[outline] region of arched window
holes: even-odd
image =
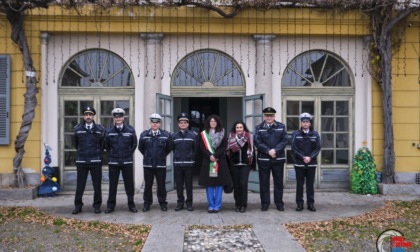
[[[241,68],[233,58],[226,54],[220,51],[207,49],[196,51],[188,55],[183,59],[179,63],[175,69],[172,78],[171,93],[176,96],[183,94],[185,95],[185,92],[195,92],[199,89],[204,92],[211,91],[211,95],[207,93],[205,96],[225,96],[229,94],[226,91],[232,94],[236,92],[236,96],[245,94],[245,83],[243,74]]]
[[[101,49],[95,49],[91,50],[87,50],[78,54],[65,65],[62,77],[61,86],[78,87],[126,87],[134,85],[134,81],[129,67],[119,56],[109,51]]]
[[[309,87],[307,86],[316,87],[351,87],[351,80],[348,67],[342,63],[338,57],[329,52],[318,50],[315,50],[303,53],[291,61],[286,70],[281,84],[285,87]]]

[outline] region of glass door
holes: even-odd
[[[255,127],[263,122],[263,116],[262,111],[264,107],[265,99],[265,94],[256,94],[258,95],[247,96],[243,97],[243,102],[242,106],[243,112],[243,120],[252,134],[254,133]],[[260,192],[260,187],[258,169],[258,164],[257,169],[254,171],[251,170],[249,177],[248,186],[249,190],[256,192]],[[254,158],[257,158],[257,153],[255,150]]]
[[[83,122],[83,116],[81,113],[82,109],[87,106],[93,106],[97,113],[94,118],[96,124],[100,124],[104,127],[107,128],[113,125],[113,121],[111,113],[112,109],[116,107],[123,108],[126,112],[125,123],[130,124],[133,120],[134,122],[132,113],[133,103],[132,98],[113,96],[66,96],[61,98],[60,109],[62,117],[60,119],[60,161],[60,179],[63,190],[75,190],[77,174],[75,163],[76,157],[76,152],[74,138],[74,127],[78,124]],[[107,154],[105,150],[103,157],[103,166],[102,181],[106,188],[109,181],[108,173]],[[86,190],[93,190],[90,175],[88,179]],[[121,183],[123,179],[120,177]]]
[[[161,115],[162,119],[161,125],[161,129],[165,130],[169,132],[173,132],[173,97],[161,94],[156,94],[156,110],[159,115]],[[172,152],[166,157],[166,177],[165,186],[167,191],[170,191],[174,189],[174,169],[172,160],[173,160]]]
[[[315,182],[315,188],[349,188],[349,174],[352,162],[353,144],[351,143],[352,135],[353,122],[351,110],[352,106],[352,101],[351,97],[342,97],[338,98],[328,97],[287,97],[285,102],[284,111],[286,127],[289,135],[289,143],[291,145],[290,138],[292,133],[300,128],[299,115],[303,112],[308,112],[314,116],[311,128],[319,132],[321,139],[321,152],[317,159],[318,163]],[[285,186],[289,188],[295,187],[296,179],[293,163],[293,154],[289,144],[286,149],[287,155]]]

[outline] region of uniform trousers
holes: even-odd
[[[222,203],[223,186],[213,186],[209,187],[206,187],[206,191],[208,203],[208,210],[220,210]]]
[[[125,190],[127,197],[128,207],[130,208],[135,207],[134,198],[134,193],[133,164],[126,164],[124,165],[109,165],[109,194],[107,204],[107,208],[114,209],[116,205],[116,196],[120,173],[121,171],[124,184]]]
[[[192,206],[193,198],[193,167],[190,167],[183,166],[179,167],[175,167],[174,172],[174,176],[176,185],[177,195],[177,203],[180,204],[184,204],[184,201],[185,202],[187,206]],[[187,197],[185,201],[185,198],[183,192],[184,186],[185,183],[186,195]]]
[[[302,205],[304,204],[303,195],[303,187],[305,183],[305,178],[306,180],[306,190],[307,204],[309,205],[313,205],[314,203],[314,181],[316,170],[316,168],[308,168],[296,167],[295,165],[296,179],[297,184],[296,195],[296,201],[297,205]]]
[[[166,168],[144,168],[144,176],[145,186],[143,195],[144,205],[148,206],[152,205],[153,201],[153,197],[152,190],[154,178],[156,178],[157,186],[157,195],[158,201],[161,206],[166,205],[167,205],[166,196],[167,198],[167,193],[165,184],[166,178]]]
[[[247,207],[248,191],[248,182],[250,170],[250,167],[247,165],[231,165],[230,168],[232,176],[234,187],[234,193],[233,191],[235,202],[235,206],[240,207]]]
[[[277,207],[283,207],[284,203],[282,199],[283,195],[283,182],[284,162],[281,164],[270,165],[268,164],[259,164],[259,172],[260,188],[260,192],[261,206],[270,206],[270,170],[273,176],[274,190],[274,202]]]
[[[101,182],[102,178],[102,164],[92,164],[90,165],[77,165],[77,181],[75,198],[74,203],[76,209],[81,209],[84,204],[82,200],[86,185],[87,178],[90,171],[94,192],[93,208],[100,208],[102,201]]]

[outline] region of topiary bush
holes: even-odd
[[[378,194],[378,189],[376,177],[376,165],[373,157],[369,149],[365,147],[361,147],[357,152],[354,158],[353,168],[351,172],[351,189],[353,193],[360,194]]]

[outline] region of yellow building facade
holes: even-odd
[[[51,6],[47,9],[34,10],[27,15],[24,26],[37,75],[39,92],[37,96],[38,103],[31,131],[25,145],[25,155],[21,166],[36,179],[43,166],[44,142],[52,147],[52,166],[57,166],[60,171],[60,183],[64,190],[74,190],[75,182],[74,150],[71,139],[73,127],[82,120],[80,110],[83,105],[94,106],[99,112],[95,120],[107,127],[112,125],[109,108],[121,105],[128,111],[127,121],[135,127],[138,135],[148,128],[148,115],[157,112],[163,115],[165,129],[173,132],[177,114],[183,111],[198,115],[196,126],[198,130],[203,116],[215,113],[220,115],[227,131],[236,119],[244,119],[251,129],[261,121],[262,106],[271,106],[278,110],[276,120],[284,122],[290,133],[297,129],[299,112],[314,113],[314,129],[321,132],[324,152],[320,155],[316,184],[317,188],[349,188],[349,176],[354,154],[365,143],[373,152],[379,172],[383,165],[383,151],[382,100],[380,88],[373,80],[369,72],[369,22],[366,16],[352,12],[339,15],[332,12],[306,9],[256,10],[243,10],[233,19],[226,19],[213,12],[204,9],[188,7],[173,8],[145,7],[104,10],[88,7],[78,11]],[[419,60],[420,38],[419,19],[411,18],[400,47],[393,55],[393,120],[397,178],[403,182],[411,181],[420,170],[420,86]],[[25,87],[25,71],[19,49],[10,39],[11,28],[5,16],[0,16],[0,54],[10,57],[10,100],[9,144],[0,145],[0,171],[4,186],[10,182],[13,173],[14,143],[22,121]],[[137,190],[143,184],[142,155],[135,151],[135,181]],[[285,170],[285,187],[294,187],[294,169],[289,161]],[[107,184],[107,170],[105,166],[103,182]]]

